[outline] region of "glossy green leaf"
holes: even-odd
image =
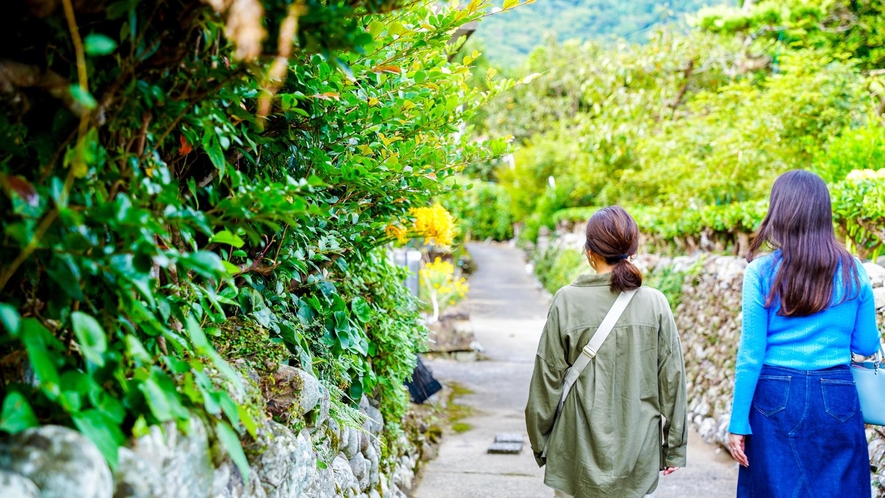
[[[231,263],[223,259],[221,262],[225,269],[227,274],[233,276],[242,273],[242,270],[238,266]],[[226,303],[229,304],[234,304],[236,303],[230,300],[227,300]]]
[[[91,33],[83,38],[84,49],[87,54],[95,56],[111,54],[116,49],[117,43],[112,39],[107,36],[101,34]]]
[[[222,262],[221,258],[215,253],[208,251],[198,251],[185,257],[184,260],[190,268],[207,278],[214,278],[220,275],[226,275],[227,271]]]
[[[227,230],[224,230],[217,233],[210,238],[210,242],[222,244],[227,244],[239,249],[245,244],[242,238],[235,234]]]
[[[79,105],[88,110],[94,110],[97,106],[97,102],[90,92],[81,88],[80,85],[69,85],[69,91],[71,96]]]
[[[107,339],[104,331],[95,318],[83,312],[76,311],[72,313],[71,317],[73,329],[82,353],[87,360],[99,366],[104,366],[104,361],[103,354],[107,348]]]
[[[136,337],[132,335],[126,335],[126,346],[127,354],[134,359],[144,364],[150,363],[152,359],[151,356],[144,347],[140,340]]]
[[[161,422],[177,419],[182,420],[187,419],[189,415],[187,411],[182,404],[178,393],[172,380],[159,370],[154,370],[149,378],[139,384],[139,388],[142,392],[151,410],[151,413]]]
[[[4,303],[0,303],[0,325],[3,326],[7,333],[14,337],[18,336],[21,320],[18,311],[11,305]]]
[[[28,428],[37,426],[38,422],[33,411],[25,397],[20,393],[16,391],[12,391],[8,393],[3,402],[2,410],[0,410],[0,430],[13,434],[17,433]]]
[[[258,424],[252,415],[245,406],[241,404],[237,404],[238,415],[240,420],[243,424],[247,431],[253,438],[257,436]]]
[[[28,318],[21,321],[20,335],[28,353],[28,357],[40,387],[52,400],[60,394],[60,378],[53,360],[59,357],[52,347],[54,339],[49,331],[34,318]]]
[[[118,460],[118,455],[119,447],[125,442],[125,437],[117,424],[100,411],[96,410],[87,410],[83,412],[72,414],[73,421],[78,430],[94,443],[105,458],[112,469],[116,468]]]
[[[236,432],[224,421],[218,421],[215,428],[218,438],[222,443],[228,454],[236,465],[244,479],[247,483],[250,477],[250,468]]]
[[[352,301],[351,306],[354,314],[360,321],[364,323],[368,322],[371,318],[372,311],[371,308],[364,298],[358,297]]]

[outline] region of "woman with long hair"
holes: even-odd
[[[587,225],[585,247],[586,256],[595,273],[580,276],[574,283],[559,290],[554,297],[538,347],[525,415],[531,445],[539,465],[545,466],[545,484],[554,489],[556,497],[641,497],[651,495],[657,487],[660,471],[667,475],[684,466],[687,440],[686,389],[681,344],[669,305],[662,293],[642,285],[642,274],[630,261],[638,248],[639,232],[635,221],[623,208],[612,206],[600,210],[591,217]],[[563,392],[563,382],[572,366],[586,365],[574,372],[576,381],[558,411]],[[613,327],[603,326],[603,321],[618,300],[626,303]],[[605,339],[595,351],[588,352],[586,347],[599,330]]]
[[[811,172],[796,170],[781,174],[772,187],[769,208],[749,252],[742,293],[743,323],[737,360],[732,413],[729,428],[729,449],[740,467],[737,491],[738,497],[869,497],[871,493],[868,453],[858,396],[850,369],[851,351],[867,356],[876,352],[879,342],[871,284],[863,266],[838,243],[834,233],[829,192],[823,180]],[[774,249],[770,254],[756,258],[766,243]]]

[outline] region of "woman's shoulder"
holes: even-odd
[[[863,261],[857,257],[852,257],[853,263],[854,263],[854,267],[857,272],[859,277],[869,279],[867,269]]]
[[[669,301],[664,293],[655,288],[643,285],[637,291],[635,298],[643,303],[643,307],[647,307],[651,306],[651,309],[664,308],[669,311],[670,309]]]
[[[775,268],[781,257],[779,250],[772,253],[766,254],[756,258],[749,262],[744,273],[750,275],[771,273]]]

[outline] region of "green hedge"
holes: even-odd
[[[554,295],[561,288],[570,284],[581,274],[592,272],[586,258],[582,252],[576,249],[562,249],[552,247],[543,252],[537,251],[531,254],[535,275],[547,291]],[[701,265],[697,265],[694,269],[684,272],[675,271],[670,267],[657,268],[643,275],[643,285],[651,287],[661,291],[667,298],[674,311],[680,302],[682,294],[682,287],[686,277],[699,269]]]
[[[627,206],[643,233],[650,239],[651,249],[660,250],[672,245],[675,240],[699,239],[702,234],[712,241],[720,243],[720,247],[736,249],[737,235],[745,236],[747,240],[760,225],[767,211],[767,200],[718,205],[692,210],[675,210],[667,207]],[[834,222],[838,234],[853,251],[865,258],[880,256],[885,248],[885,176],[873,170],[856,171],[843,180],[830,185],[833,207]],[[594,207],[561,209],[552,216],[556,224],[583,224],[600,208]]]
[[[492,82],[485,93],[464,89],[471,68],[449,58],[451,32],[479,18],[483,3],[459,10],[427,1],[407,3],[370,0],[293,3],[275,0],[247,1],[253,8],[227,10],[227,2],[173,1],[97,0],[89,3],[21,2],[6,10],[0,24],[4,101],[0,112],[0,357],[10,361],[0,382],[0,430],[13,433],[38,424],[74,425],[95,442],[113,466],[120,443],[166,420],[185,423],[194,411],[210,419],[237,463],[246,471],[237,437],[256,433],[255,412],[236,403],[238,378],[228,362],[243,358],[272,371],[281,360],[315,372],[331,391],[349,395],[333,402],[354,403],[364,393],[378,397],[387,420],[395,426],[408,403],[403,385],[426,334],[411,298],[399,283],[404,276],[386,258],[387,227],[449,189],[445,180],[463,164],[487,160],[507,145],[476,143],[454,134],[479,106],[513,81]],[[224,342],[235,326],[255,331],[247,339],[267,342],[266,355],[254,343]],[[224,346],[224,358],[211,344]]]

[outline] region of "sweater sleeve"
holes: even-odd
[[[857,313],[851,339],[851,351],[864,356],[873,355],[878,348],[880,339],[876,319],[875,302],[869,277],[861,264],[858,261],[857,266],[860,284]]]
[[[658,370],[659,388],[659,394],[661,401],[661,413],[664,418],[661,470],[670,467],[684,467],[686,463],[686,451],[688,442],[687,421],[687,405],[685,371],[681,344],[675,322],[669,307],[665,301],[664,310],[660,321],[661,335],[666,345],[659,358]]]
[[[555,413],[562,391],[562,385],[564,373],[568,366],[560,339],[560,330],[557,310],[554,304],[549,313],[539,344],[529,390],[529,396],[525,412],[525,417],[528,436],[538,465],[543,466],[546,462],[541,456],[545,447],[555,419]]]
[[[749,265],[744,275],[742,293],[742,311],[743,315],[741,336],[737,357],[734,390],[729,432],[736,434],[748,435],[752,433],[749,423],[749,414],[753,397],[766,353],[768,321],[768,312],[766,308],[761,279],[757,265]]]

